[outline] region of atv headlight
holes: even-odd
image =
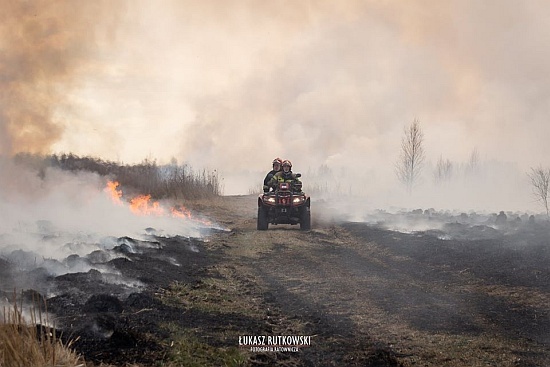
[[[300,196],[297,196],[299,197],[295,197],[293,200],[293,203],[296,204],[302,203],[304,200],[304,198]]]
[[[268,197],[265,201],[269,203],[275,204],[276,200],[274,197]]]

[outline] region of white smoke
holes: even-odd
[[[136,215],[130,211],[128,206],[115,204],[109,194],[105,190],[106,179],[90,172],[74,174],[52,168],[46,168],[39,177],[38,172],[16,164],[9,160],[1,159],[0,164],[0,256],[20,269],[29,270],[37,268],[45,268],[50,275],[58,276],[66,273],[85,272],[94,269],[103,273],[109,282],[122,281],[120,277],[108,276],[116,271],[103,264],[117,257],[125,257],[124,252],[112,252],[116,246],[124,246],[126,252],[139,252],[151,247],[161,248],[152,236],[162,236],[202,237],[205,225],[190,219],[151,215],[145,216]],[[132,238],[129,245],[125,238]]]
[[[547,69],[550,58],[544,47],[550,37],[547,2],[484,1],[466,0],[412,2],[392,1],[280,1],[276,2],[166,1],[152,3],[138,0],[116,2],[98,1],[83,7],[66,2],[3,6],[5,26],[0,28],[7,41],[1,62],[8,76],[2,86],[11,92],[2,105],[10,108],[0,116],[1,151],[29,150],[67,152],[132,163],[149,157],[166,163],[173,157],[197,167],[215,169],[224,177],[227,193],[244,193],[261,180],[275,156],[291,159],[301,173],[326,165],[338,174],[335,188],[392,202],[400,190],[394,172],[403,127],[418,117],[425,132],[427,161],[434,164],[441,155],[460,165],[476,147],[484,161],[511,165],[507,179],[486,183],[500,190],[481,189],[476,199],[468,199],[477,189],[448,192],[446,199],[463,191],[467,202],[497,202],[499,206],[516,207],[514,191],[531,166],[549,165],[550,145],[546,142],[550,129],[547,119],[550,93]],[[427,196],[424,205],[438,205]],[[532,209],[532,200],[526,199],[525,209]],[[50,60],[63,60],[62,68]],[[24,113],[31,105],[36,114]]]

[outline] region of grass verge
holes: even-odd
[[[44,326],[48,324],[47,316],[42,313],[38,306],[38,311],[34,307],[29,310],[28,322],[23,315],[23,308],[14,301],[12,306],[4,306],[0,327],[0,366],[11,367],[74,367],[85,366],[84,360],[73,351],[69,345],[64,345],[56,334],[55,329]]]

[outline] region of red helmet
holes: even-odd
[[[283,162],[282,161],[280,158],[275,158],[272,163],[273,165],[277,164],[282,165]]]
[[[283,168],[285,166],[290,166],[288,167],[292,168],[292,163],[288,160],[284,160],[282,163]]]

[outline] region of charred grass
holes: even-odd
[[[260,288],[235,267],[223,265],[214,265],[208,275],[193,285],[185,283],[173,283],[158,296],[165,305],[181,307],[182,312],[194,315],[192,323],[184,325],[169,322],[163,326],[169,330],[172,338],[169,360],[177,365],[194,366],[254,366],[265,365],[296,366],[301,364],[297,356],[276,352],[272,353],[252,352],[247,348],[239,346],[239,335],[271,335],[304,334],[303,323],[292,320],[283,315],[280,309],[265,301],[270,297]]]

